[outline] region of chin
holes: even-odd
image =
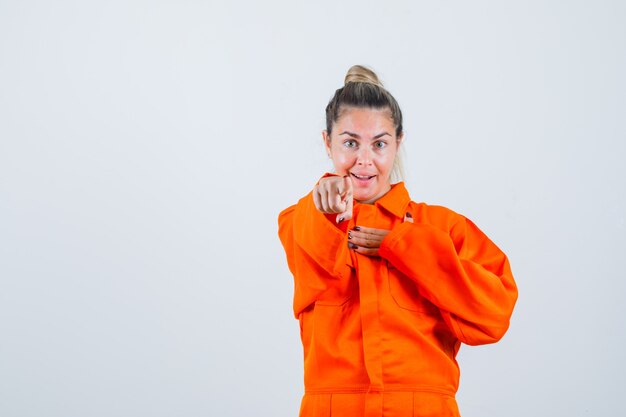
[[[360,202],[367,201],[368,201],[374,198],[375,194],[374,193],[370,193],[364,194],[360,193],[362,194],[356,194],[354,195],[354,199]]]

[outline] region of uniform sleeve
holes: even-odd
[[[328,216],[318,211],[314,204],[312,194],[310,193],[294,205],[281,212],[278,219],[279,227],[279,236],[286,253],[289,268],[294,278],[294,313],[297,317],[302,310],[315,301],[318,297],[330,287],[337,287],[340,283],[330,281],[339,281],[346,282],[350,276],[352,264],[347,242],[346,225],[337,225],[334,221],[334,216]]]
[[[403,273],[415,281],[422,295],[440,308],[444,319],[457,338],[464,343],[471,345],[487,344],[499,341],[508,329],[513,308],[517,299],[517,290],[507,257],[501,250],[469,220],[459,215],[459,219],[448,233],[428,223],[402,223],[392,230],[383,241],[380,248],[380,255]]]

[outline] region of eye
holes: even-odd
[[[357,146],[357,142],[354,140],[347,140],[344,142],[344,146],[348,148],[355,148]]]
[[[387,143],[383,141],[378,141],[374,143],[374,147],[377,149],[381,149],[387,146]]]

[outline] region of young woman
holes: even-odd
[[[468,219],[446,208],[413,202],[402,182],[392,184],[392,172],[399,171],[398,149],[403,139],[402,114],[396,100],[383,87],[375,73],[361,66],[354,66],[348,71],[344,87],[338,89],[326,108],[326,130],[322,133],[325,146],[336,172],[322,176],[312,192],[279,214],[279,233],[295,283],[294,312],[299,321],[304,352],[305,390],[300,412],[300,417],[409,416],[459,416],[454,394],[458,389],[459,369],[455,359],[461,343],[476,345],[496,342],[505,334],[518,293],[506,256]]]

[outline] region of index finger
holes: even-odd
[[[352,197],[353,190],[352,189],[352,181],[348,175],[347,175],[343,177],[343,182],[345,193],[345,197]]]
[[[336,190],[343,200],[346,194],[350,191],[351,191],[351,181],[346,182],[346,176],[343,176],[340,180],[336,182]]]
[[[338,223],[342,221],[352,219],[353,204],[353,200],[352,193],[353,195],[352,186],[352,181],[348,176],[344,176],[342,181],[344,188],[344,192],[341,196],[341,202],[345,204],[345,211],[337,216],[337,221]]]

